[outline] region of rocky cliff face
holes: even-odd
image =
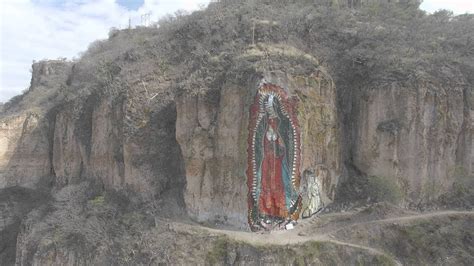
[[[161,192],[164,188],[149,186],[162,176],[164,182],[158,185],[165,187],[169,183],[182,185],[183,181],[180,181],[179,148],[174,141],[175,108],[173,104],[157,107],[147,119],[152,120],[147,124],[142,125],[143,134],[128,138],[124,133],[126,120],[130,114],[130,103],[126,99],[94,94],[72,100],[50,108],[41,108],[34,106],[25,111],[6,110],[7,115],[2,118],[1,140],[2,146],[2,187],[23,186],[36,187],[43,177],[54,177],[54,183],[60,187],[90,178],[97,180],[109,189],[124,189],[128,187],[135,191],[142,193],[145,198]],[[40,89],[37,82],[48,82],[57,65],[49,62],[42,62],[33,65],[34,72],[31,87],[26,98]],[[162,168],[167,168],[173,177],[171,181],[167,175],[168,171]],[[165,157],[162,153],[163,149],[169,152]],[[66,76],[61,84],[66,84]],[[147,132],[152,134],[144,136]],[[21,102],[28,100],[23,98]]]
[[[471,90],[462,86],[462,77],[456,77],[461,82],[439,87],[429,82],[419,82],[410,87],[396,86],[375,90],[364,90],[355,108],[357,113],[353,117],[357,124],[355,131],[356,136],[354,140],[354,162],[357,168],[368,175],[383,176],[397,180],[409,199],[415,202],[431,200],[450,189],[456,178],[456,171],[460,169],[466,174],[473,175],[472,144],[473,135],[472,120],[472,98],[469,94]]]
[[[26,113],[5,118],[1,120],[0,139],[0,145],[1,149],[0,154],[0,186],[3,188],[17,185],[21,185],[27,187],[34,187],[41,177],[46,177],[50,176],[50,167],[48,129],[43,123],[42,125],[38,115],[34,113]]]
[[[22,172],[15,172],[15,156],[26,156],[27,151],[5,153],[5,170],[11,177],[23,176],[12,181],[5,181],[5,187],[13,185],[34,185],[43,177],[54,176],[55,185],[60,187],[90,178],[97,180],[109,189],[130,189],[149,199],[167,189],[184,185],[182,166],[186,171],[186,191],[184,196],[188,213],[199,220],[230,224],[246,229],[247,204],[246,199],[247,191],[245,171],[246,167],[249,106],[261,81],[266,80],[285,88],[301,101],[299,111],[303,135],[302,170],[317,172],[324,185],[324,201],[326,205],[333,200],[340,168],[339,138],[335,103],[335,85],[324,69],[319,66],[317,60],[291,47],[277,46],[259,46],[248,49],[244,54],[233,59],[239,64],[249,64],[250,73],[246,80],[230,81],[217,88],[192,96],[185,94],[176,97],[176,102],[154,107],[156,114],[151,114],[148,123],[140,126],[141,133],[127,138],[127,120],[133,111],[133,99],[108,97],[95,94],[68,102],[60,106],[26,117],[22,115],[17,116],[18,123],[16,131],[7,131],[5,135],[12,135],[18,139],[28,138],[27,145],[32,145],[30,153],[32,158],[22,158]],[[265,53],[281,54],[281,60],[293,62],[289,67],[296,69],[295,60],[301,58],[312,67],[301,71],[268,70],[263,59]],[[46,80],[49,74],[41,72],[34,80]],[[23,148],[20,144],[13,143],[8,147]],[[29,176],[32,181],[22,181]],[[176,136],[173,130],[176,122]],[[32,82],[32,92],[36,88]],[[34,69],[43,69],[35,65]],[[184,160],[180,159],[182,151]]]
[[[164,21],[159,28],[144,28],[112,32],[109,40],[95,43],[78,62],[47,61],[34,64],[30,90],[3,106],[0,118],[0,187],[7,191],[24,187],[38,191],[46,188],[52,198],[33,211],[23,207],[20,216],[13,205],[0,209],[1,232],[15,228],[8,238],[18,239],[16,249],[8,249],[9,258],[16,257],[16,264],[125,264],[131,261],[137,262],[138,247],[159,252],[141,256],[152,261],[155,256],[184,256],[176,246],[196,236],[182,235],[170,245],[159,245],[146,237],[145,231],[164,240],[176,237],[163,217],[247,230],[247,181],[249,110],[260,83],[267,82],[282,88],[298,102],[297,114],[301,135],[301,162],[299,172],[314,179],[318,185],[321,205],[344,202],[384,200],[383,195],[397,192],[399,206],[414,207],[431,202],[454,189],[453,184],[473,175],[474,97],[472,91],[472,66],[461,59],[455,62],[447,60],[434,70],[424,64],[423,44],[416,48],[415,64],[404,53],[403,62],[386,60],[371,42],[375,39],[390,48],[391,43],[384,31],[396,34],[398,30],[370,10],[341,10],[319,6],[302,6],[298,3],[269,5],[250,3],[238,5],[230,3],[213,4],[208,9],[174,21]],[[423,25],[431,23],[431,17],[423,15],[423,21],[412,21],[423,30]],[[395,6],[387,13],[396,18],[400,9]],[[247,246],[231,246],[246,255]],[[175,253],[160,252],[171,248]],[[255,11],[262,16],[255,20]],[[117,260],[106,260],[117,255]]]
[[[260,81],[266,80],[284,88],[301,102],[298,112],[302,137],[302,162],[300,172],[312,173],[320,179],[325,204],[335,199],[338,186],[359,176],[380,176],[395,180],[409,203],[430,200],[449,190],[454,181],[456,169],[472,175],[472,87],[464,74],[454,67],[445,68],[450,81],[439,83],[422,78],[412,78],[406,83],[379,81],[380,86],[374,86],[374,81],[365,85],[355,78],[366,59],[360,58],[338,71],[332,68],[346,61],[329,60],[334,66],[322,67],[318,58],[293,46],[278,43],[283,22],[292,27],[292,19],[279,21],[254,20],[252,45],[237,45],[239,51],[223,51],[205,60],[205,66],[198,71],[167,63],[176,54],[165,56],[159,48],[154,56],[147,60],[138,49],[119,48],[117,57],[105,52],[114,42],[124,42],[128,33],[116,33],[110,42],[93,48],[82,60],[74,64],[61,61],[42,62],[34,65],[31,87],[27,93],[5,106],[0,139],[1,155],[1,187],[19,185],[32,187],[42,179],[52,177],[55,184],[61,186],[91,178],[99,181],[108,189],[129,189],[150,199],[177,185],[182,190],[188,213],[200,220],[213,220],[243,226],[247,188],[245,184],[246,150],[249,105]],[[151,66],[139,76],[132,74],[144,65]],[[155,33],[145,31],[136,34],[152,39]],[[185,71],[191,71],[188,79],[183,79]],[[179,49],[190,49],[186,43]],[[345,198],[343,191],[338,198]],[[218,10],[224,15],[225,9]]]
[[[323,68],[319,66],[316,59],[293,48],[281,46],[259,46],[248,49],[243,55],[233,59],[237,65],[250,63],[251,69],[246,79],[235,81],[230,79],[221,88],[193,96],[185,95],[177,99],[177,138],[183,152],[187,183],[185,195],[186,206],[189,214],[201,221],[214,221],[218,223],[230,223],[243,228],[247,228],[247,196],[248,190],[245,171],[247,167],[247,146],[249,118],[249,109],[260,83],[264,81],[287,89],[290,95],[297,97],[300,102],[298,111],[302,135],[302,158],[301,171],[315,171],[323,184],[324,203],[330,203],[334,198],[335,187],[340,170],[340,156],[338,128],[335,104],[335,87],[330,77]],[[287,69],[276,69],[268,70],[264,58],[265,53],[279,54],[279,60],[291,62]],[[310,67],[304,72],[297,73],[296,59],[305,60]],[[249,62],[249,57],[256,61]]]

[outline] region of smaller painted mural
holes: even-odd
[[[305,170],[302,177],[301,182],[302,209],[302,218],[308,218],[320,211],[323,206],[320,193],[322,184],[319,177],[315,175],[314,171]]]

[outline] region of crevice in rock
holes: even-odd
[[[75,121],[76,125],[74,134],[75,133],[86,149],[86,153],[89,158],[91,151],[92,127],[92,120],[94,108],[98,105],[100,98],[96,95],[92,94],[85,100],[81,107],[81,110],[79,116]]]
[[[150,114],[149,128],[147,130],[147,153],[150,157],[148,161],[155,162],[151,165],[153,174],[157,175],[155,182],[156,186],[156,197],[163,201],[165,210],[171,212],[175,211],[167,207],[168,204],[176,203],[178,208],[184,211],[185,206],[184,199],[184,192],[186,184],[185,167],[183,155],[179,144],[176,139],[176,124],[177,112],[175,103],[171,102],[158,110]]]
[[[469,147],[472,147],[472,139],[468,135],[470,130],[470,113],[472,108],[471,104],[470,99],[473,98],[472,94],[472,90],[467,85],[463,90],[463,120],[461,128],[457,140],[456,158],[455,160],[457,165],[462,166],[467,173],[468,174],[473,172],[472,165],[469,161],[469,158],[471,158],[472,152]]]

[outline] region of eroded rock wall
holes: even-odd
[[[180,163],[180,151],[175,139],[174,127],[176,112],[174,104],[159,106],[147,118],[147,123],[142,125],[142,133],[134,136],[127,136],[124,131],[127,118],[126,100],[106,97],[100,99],[93,95],[79,105],[73,104],[55,114],[56,122],[53,141],[53,167],[58,185],[64,185],[89,178],[99,180],[107,189],[130,189],[150,199],[168,189],[178,189],[184,185]]]
[[[299,98],[298,118],[300,122],[302,135],[302,157],[301,172],[309,171],[317,175],[323,185],[325,204],[329,203],[334,197],[335,187],[340,170],[339,136],[335,104],[335,87],[330,78],[322,68],[317,65],[317,60],[307,57],[312,67],[309,74],[289,73],[283,70],[265,70],[265,61],[257,61],[254,66],[253,73],[238,82],[228,81],[220,88],[208,91],[203,94],[183,95],[177,98],[177,139],[182,149],[186,171],[186,183],[185,200],[188,213],[199,221],[209,221],[213,223],[227,223],[243,228],[247,228],[247,195],[248,191],[246,174],[247,164],[249,109],[260,83],[268,82],[286,89],[290,95]],[[251,50],[235,60],[240,64],[250,58],[258,57],[261,49],[282,51],[280,46]],[[304,53],[293,49],[287,59],[291,61],[294,54],[303,58]]]
[[[0,188],[8,187],[17,185],[33,187],[38,183],[41,178],[51,176],[51,134],[52,136],[50,121],[46,116],[42,106],[47,106],[46,109],[51,107],[52,103],[50,99],[58,94],[62,87],[65,83],[71,67],[70,63],[60,60],[51,60],[34,63],[32,67],[32,73],[31,86],[25,94],[14,97],[10,102],[5,104],[0,115]]]
[[[47,61],[34,64],[31,86],[27,93],[7,104],[0,118],[0,187],[23,186],[36,188],[42,180],[46,181],[51,180],[56,187],[61,187],[88,179],[94,179],[106,189],[128,190],[148,200],[153,199],[166,191],[175,191],[171,198],[181,198],[184,179],[181,152],[175,137],[176,106],[173,102],[164,99],[158,104],[150,105],[143,104],[143,94],[108,93],[93,93],[91,89],[75,88],[83,91],[76,95],[64,91],[65,86],[77,84],[83,70],[77,68],[70,76],[70,64],[62,61]],[[52,98],[50,102],[44,102],[43,96]]]
[[[370,176],[381,176],[396,180],[408,200],[415,203],[431,200],[450,189],[459,174],[466,175],[473,175],[472,143],[473,133],[472,97],[470,94],[471,88],[454,84],[443,87],[429,82],[418,82],[410,87],[394,85],[376,89],[364,89],[360,96],[355,99],[355,137],[352,141],[354,146],[353,157],[355,165],[362,172]]]
[[[184,96],[177,100],[177,122],[176,129],[177,139],[183,152],[184,162],[186,173],[186,185],[185,200],[188,213],[201,221],[226,222],[231,220],[241,226],[245,226],[246,199],[247,191],[245,173],[246,155],[246,140],[245,135],[247,116],[244,108],[246,95],[245,88],[228,84],[219,91],[210,91],[206,95]]]
[[[0,120],[0,188],[9,187],[19,185],[27,187],[33,187],[40,179],[51,175],[51,168],[49,156],[49,133],[48,126],[43,123],[38,115],[34,113],[25,113],[4,118]]]

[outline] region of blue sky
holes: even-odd
[[[105,39],[111,27],[122,28],[127,27],[129,18],[134,26],[141,24],[141,15],[151,12],[151,21],[156,21],[165,14],[173,13],[179,10],[193,11],[206,6],[210,0],[66,0],[0,0],[0,26],[1,30],[0,41],[0,102],[4,102],[28,88],[31,77],[29,72],[33,60],[52,59],[63,57],[70,59],[77,57],[81,51],[85,51],[90,43],[98,39]],[[421,8],[429,12],[433,12],[440,9],[448,9],[457,14],[466,13],[474,13],[474,0],[424,0]]]
[[[118,0],[115,2],[120,5],[125,7],[130,10],[137,10],[144,4],[144,0]]]

